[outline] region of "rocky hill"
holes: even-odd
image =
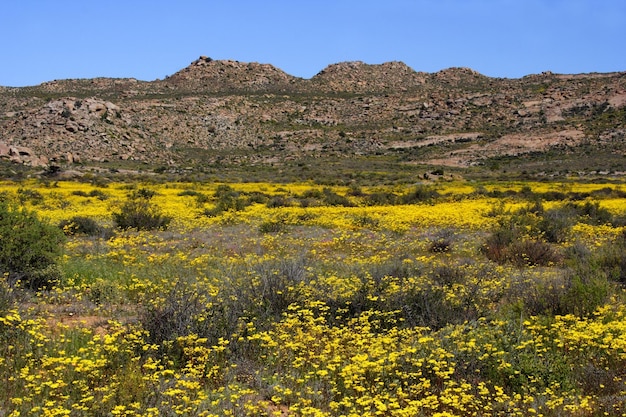
[[[526,168],[541,173],[576,171],[610,172],[617,175],[626,170],[626,73],[562,75],[547,72],[516,79],[489,78],[467,68],[451,68],[433,74],[418,72],[398,61],[374,65],[356,62],[332,64],[310,79],[296,78],[268,64],[215,60],[202,56],[187,67],[162,80],[106,79],[59,80],[24,88],[0,87],[0,160],[25,165],[79,170],[102,166],[123,166],[148,169],[172,170],[222,166],[247,166],[316,165],[329,160],[360,160],[360,169],[367,170],[366,163],[384,160],[399,167],[422,165],[456,170],[484,166],[494,171],[523,160]]]

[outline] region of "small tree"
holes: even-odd
[[[31,212],[24,208],[20,208],[0,200],[0,271],[11,286],[20,281],[29,288],[36,289],[51,285],[60,275],[56,264],[61,255],[65,238],[62,231],[46,222],[39,219],[35,212]]]

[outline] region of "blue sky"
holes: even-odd
[[[346,61],[363,61],[372,65],[388,61],[402,61],[417,71],[435,72],[450,67],[468,67],[489,76],[515,78],[544,71],[572,73],[626,71],[626,0],[241,0],[101,0],[4,0],[0,6],[0,86],[34,85],[55,79],[104,77],[132,77],[142,80],[163,78],[185,67],[200,56],[271,64],[294,76],[310,78],[330,64]]]

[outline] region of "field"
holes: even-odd
[[[626,185],[612,183],[550,182],[436,182],[388,186],[323,186],[313,183],[187,183],[59,182],[28,180],[0,183],[0,199],[15,210],[24,209],[63,231],[63,250],[56,262],[27,283],[6,272],[0,291],[0,416],[581,416],[626,415]]]

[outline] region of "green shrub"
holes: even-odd
[[[272,260],[259,263],[253,266],[252,271],[254,277],[251,281],[249,287],[237,297],[247,306],[246,311],[257,318],[258,322],[268,324],[277,321],[292,303],[300,302],[299,285],[307,280],[307,264],[305,258],[286,258],[288,259]]]
[[[435,198],[439,197],[439,193],[434,189],[430,187],[422,185],[417,185],[409,192],[401,196],[401,200],[402,204],[412,204],[424,202],[429,202]]]
[[[346,194],[347,195],[355,197],[363,197],[366,195],[363,191],[358,185],[354,184],[350,186],[350,187]]]
[[[594,270],[594,268],[584,268],[570,272],[571,276],[569,281],[569,285],[563,297],[562,301],[564,313],[570,313],[575,314],[581,317],[587,317],[594,313],[596,309],[606,303],[612,291],[611,284],[603,273]]]
[[[323,192],[317,189],[308,189],[303,192],[299,197],[299,198],[304,199],[322,199],[324,195]]]
[[[315,207],[319,207],[323,205],[321,201],[317,199],[313,198],[300,198],[299,201],[300,207],[304,208]]]
[[[454,233],[450,230],[445,229],[438,232],[431,240],[429,247],[429,251],[433,253],[438,253],[449,252],[451,248],[453,241]]]
[[[373,217],[367,214],[357,214],[352,217],[352,222],[355,226],[372,229],[376,229],[379,227],[380,223],[379,219]]]
[[[136,190],[131,194],[134,197],[149,200],[158,194],[157,193],[156,191],[144,188],[140,188]]]
[[[538,240],[526,239],[514,242],[507,248],[506,260],[517,266],[549,266],[558,263],[561,259],[560,255],[549,243]]]
[[[107,200],[109,197],[109,195],[100,190],[93,190],[88,193],[84,191],[80,190],[76,190],[70,194],[85,197],[94,197],[100,200]]]
[[[176,195],[181,196],[197,196],[201,194],[200,192],[193,190],[183,190]]]
[[[593,258],[593,263],[597,265],[602,271],[606,273],[609,278],[622,284],[626,284],[626,229],[618,235],[614,241],[601,247],[597,252]]]
[[[264,193],[256,191],[248,193],[247,193],[246,197],[247,203],[247,205],[256,204],[254,203],[261,204],[266,204],[269,199],[268,195]]]
[[[562,274],[539,276],[535,274],[526,275],[521,274],[514,277],[505,292],[505,296],[509,306],[516,310],[518,314],[522,312],[527,316],[546,315],[566,314],[570,312],[563,303],[565,294],[569,286],[569,281],[567,277]]]
[[[498,263],[505,263],[508,258],[508,248],[513,242],[519,239],[519,232],[511,223],[506,225],[502,225],[493,232],[486,240],[485,244],[482,248],[482,251],[488,259]]]
[[[220,294],[211,294],[207,287],[196,280],[194,276],[180,277],[162,294],[158,294],[160,302],[148,301],[140,313],[139,318],[143,328],[149,332],[148,342],[165,346],[164,341],[172,341],[179,337],[194,334],[207,339],[208,346],[216,344],[220,338],[230,340],[229,348],[235,350],[246,343],[237,333],[246,331],[246,323],[251,321],[261,327],[268,327],[279,320],[290,304],[300,301],[299,285],[307,279],[308,266],[305,258],[274,259],[231,270],[229,276],[223,278]]]
[[[90,236],[98,236],[103,234],[104,230],[94,219],[88,217],[80,216],[75,216],[68,220],[62,220],[59,224],[59,228],[67,235],[71,235],[82,234]]]
[[[431,278],[433,282],[437,285],[447,288],[451,288],[453,285],[465,282],[466,280],[466,272],[461,268],[457,266],[449,265],[440,265],[435,267],[431,273]]]
[[[352,202],[346,197],[338,194],[333,191],[329,188],[324,188],[322,192],[323,192],[323,200],[325,205],[332,206],[340,206],[349,207],[353,206]]]
[[[365,197],[365,205],[370,206],[393,205],[398,204],[398,197],[396,194],[389,192],[375,192],[366,196]]]
[[[279,219],[280,220],[273,220],[262,222],[259,226],[259,232],[263,234],[272,233],[277,233],[286,230],[286,225],[283,220]]]
[[[19,188],[17,191],[17,196],[20,203],[21,204],[28,202],[33,205],[37,205],[43,203],[45,197],[38,191],[29,189]]]
[[[97,278],[90,285],[87,294],[87,298],[96,305],[100,305],[108,303],[115,303],[121,301],[123,296],[117,283],[109,279]]]
[[[174,340],[178,337],[195,333],[203,337],[207,336],[207,328],[218,327],[216,322],[206,321],[207,313],[213,306],[218,311],[217,304],[210,302],[210,297],[206,290],[186,280],[182,279],[177,281],[167,293],[161,295],[162,303],[148,303],[140,314],[139,319],[144,329],[149,333],[148,342],[160,345],[165,341]],[[223,335],[229,335],[228,331],[232,332],[233,328],[223,329]]]
[[[470,303],[455,303],[446,296],[448,290],[443,286],[434,283],[423,287],[412,289],[397,297],[397,300],[392,300],[391,303],[399,307],[406,325],[411,326],[421,326],[428,327],[432,329],[439,329],[451,324],[457,324],[467,320],[471,320],[476,318],[476,312],[474,306]]]
[[[608,209],[601,207],[599,203],[595,201],[594,202],[586,201],[584,204],[568,203],[565,207],[573,211],[582,218],[581,221],[585,223],[598,225],[603,224],[609,224],[613,220],[613,216]]]
[[[545,211],[542,218],[538,224],[538,229],[546,240],[553,243],[561,243],[566,241],[569,236],[571,228],[576,222],[575,219],[575,214],[571,209],[563,208],[556,208]]]
[[[562,258],[560,254],[548,243],[541,240],[525,237],[520,230],[519,226],[513,223],[503,223],[486,239],[486,243],[482,248],[483,253],[491,260],[498,263],[511,263],[517,266],[548,266],[559,262]]]
[[[216,206],[215,207],[209,208],[205,208],[201,214],[207,217],[216,217],[223,213],[223,211],[220,207]]]
[[[267,207],[270,208],[289,207],[293,205],[293,204],[292,200],[285,196],[281,195],[276,195],[268,200],[266,204]]]
[[[185,190],[180,192],[176,195],[181,196],[191,196],[195,197],[197,206],[201,206],[206,203],[210,200],[208,196],[207,195],[197,191],[193,190]]]
[[[154,192],[142,189],[132,193],[126,202],[121,206],[119,211],[113,213],[113,218],[118,228],[125,230],[129,229],[144,230],[149,230],[166,229],[171,219],[170,217],[163,215],[159,207],[151,201]]]
[[[56,264],[62,253],[64,236],[61,230],[39,219],[36,213],[10,205],[5,202],[0,202],[0,272],[7,278],[10,285],[13,285],[20,280],[26,287],[36,289],[49,286],[60,277],[59,271]]]
[[[318,207],[323,205],[323,201],[324,195],[321,190],[313,189],[306,190],[300,195],[296,197],[298,200],[300,207],[306,208],[307,207]]]
[[[228,211],[239,211],[243,210],[250,205],[257,202],[265,202],[266,200],[262,193],[251,193],[251,195],[247,197],[236,191],[227,185],[219,185],[213,196],[217,199],[214,207],[204,210],[203,215],[210,217],[214,217]],[[202,200],[200,196],[196,196],[199,205],[203,204],[209,200]]]

